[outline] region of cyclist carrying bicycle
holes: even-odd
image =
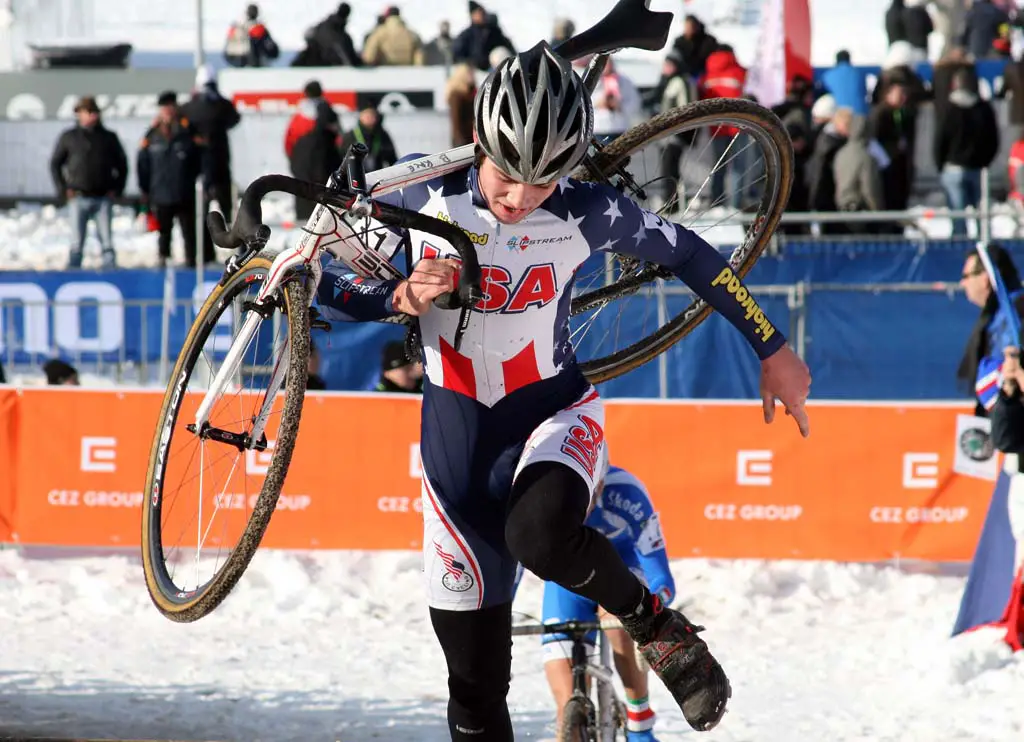
[[[475,100],[475,138],[480,148],[474,166],[395,192],[381,199],[455,223],[471,237],[484,273],[484,297],[474,308],[459,351],[453,347],[461,313],[432,308],[433,300],[455,288],[457,265],[452,247],[423,232],[392,229],[377,249],[390,258],[408,248],[414,269],[406,280],[357,280],[341,261],[327,266],[317,294],[325,319],[374,322],[399,312],[418,317],[426,373],[421,416],[425,572],[432,625],[446,658],[449,690],[448,719],[451,739],[478,742],[514,739],[507,703],[511,663],[511,601],[518,562],[536,575],[591,599],[619,619],[696,730],[709,730],[720,721],[731,692],[725,673],[691,623],[681,613],[668,609],[631,571],[608,539],[584,523],[604,442],[604,405],[577,365],[569,335],[569,308],[575,270],[594,252],[614,250],[662,265],[672,271],[741,332],[760,358],[765,420],[771,422],[777,397],[807,433],[805,404],[810,382],[808,371],[715,249],[691,231],[658,218],[610,186],[577,182],[566,177],[584,157],[593,133],[593,108],[581,80],[546,42],[504,60],[488,75]]]
[[[676,592],[657,513],[643,483],[626,470],[609,465],[606,445],[598,468],[593,507],[584,524],[607,537],[627,566],[665,606],[671,603]],[[649,707],[646,669],[638,665],[634,643],[624,631],[606,631],[613,653],[615,666],[625,689],[627,711],[626,728],[627,742],[658,742],[653,735],[656,713]],[[571,660],[572,641],[565,634],[547,634],[542,638],[545,673],[557,706],[558,716],[556,728],[561,729],[563,711],[573,691]],[[558,623],[570,621],[592,622],[598,620],[598,604],[553,582],[545,582],[543,598],[542,623]],[[596,631],[585,637],[589,644],[596,645]]]

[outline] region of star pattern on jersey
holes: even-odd
[[[608,239],[606,242],[595,250],[597,252],[605,251],[612,252],[615,244],[619,241],[617,240]]]
[[[638,230],[633,236],[635,242],[635,246],[639,246],[643,241],[647,235],[647,227],[642,223],[638,226]]]
[[[612,198],[608,198],[609,207],[608,210],[603,213],[604,216],[609,216],[610,220],[610,226],[614,226],[616,219],[623,218],[618,201]]]
[[[574,217],[570,209],[567,213],[566,223],[569,228],[578,230],[581,223],[587,218],[588,214],[584,213],[583,217]]]
[[[558,186],[560,194],[564,194],[566,191],[574,189],[574,186],[570,179],[566,177],[559,180]]]

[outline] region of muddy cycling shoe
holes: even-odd
[[[697,634],[705,629],[689,622],[681,612],[662,607],[658,598],[654,596],[654,613],[642,617],[624,616],[619,619],[624,628],[636,642],[641,653],[651,668],[672,694],[691,727],[698,731],[709,731],[717,725],[724,715],[731,688],[723,669],[710,652],[706,644]]]

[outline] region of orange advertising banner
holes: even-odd
[[[774,425],[764,425],[758,403],[614,401],[607,402],[607,432],[612,462],[633,472],[646,484],[659,511],[671,557],[785,558],[869,561],[902,558],[961,561],[972,558],[994,483],[953,473],[957,415],[971,412],[968,405],[812,404],[810,439],[801,438],[794,423],[780,411]],[[152,437],[162,397],[157,392],[68,389],[0,390],[0,484],[11,484],[0,495],[0,538],[24,543],[87,546],[137,546],[140,541],[140,512]],[[310,394],[304,404],[298,440],[280,500],[262,545],[269,548],[412,549],[421,545],[418,397],[364,394]],[[243,522],[261,487],[270,453],[249,451],[230,472],[230,485],[218,506],[237,509]],[[197,508],[186,500],[175,508]],[[188,528],[185,517],[173,527]],[[171,493],[162,493],[165,510]]]

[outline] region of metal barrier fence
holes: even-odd
[[[124,385],[162,388],[166,385],[171,368],[180,350],[180,343],[195,317],[198,306],[195,299],[166,301],[154,299],[113,302],[24,302],[13,300],[0,300],[0,357],[10,382],[27,384],[46,383],[40,367],[47,359],[58,356],[75,366],[90,385]],[[787,336],[799,356],[806,357],[808,346],[808,317],[813,310],[809,302],[811,295],[829,292],[884,294],[927,294],[952,296],[962,290],[954,282],[858,284],[798,282],[793,284],[751,286],[751,292],[760,297],[785,298],[789,320]],[[659,318],[665,316],[665,300],[669,297],[693,297],[692,291],[677,283],[660,283],[647,301],[656,301]],[[658,359],[658,397],[668,397],[670,355],[662,354]]]

